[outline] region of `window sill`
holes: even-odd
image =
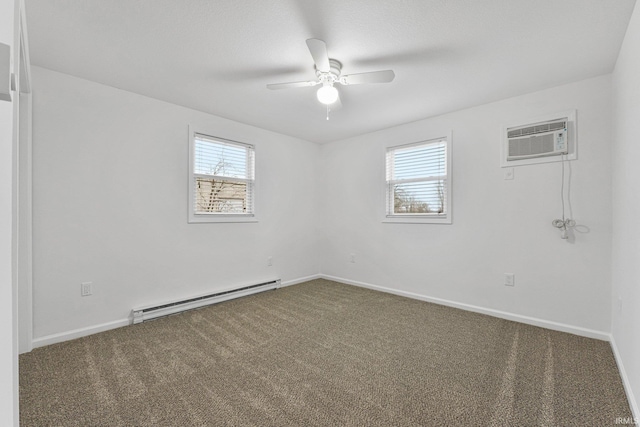
[[[188,223],[254,223],[259,221],[254,215],[249,216],[229,215],[194,215],[189,217]]]
[[[394,223],[417,224],[443,224],[450,225],[452,222],[450,217],[430,217],[424,216],[406,217],[394,216],[392,217],[384,217],[382,221],[384,223]]]

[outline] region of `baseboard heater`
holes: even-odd
[[[146,321],[213,304],[265,291],[279,288],[281,285],[281,279],[271,281],[262,283],[233,289],[191,298],[149,307],[135,308],[132,310],[133,316],[133,324],[137,324]]]

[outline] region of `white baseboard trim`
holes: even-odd
[[[315,274],[281,282],[281,288],[321,278],[347,284],[371,289],[415,299],[452,307],[514,321],[559,331],[571,333],[576,335],[608,341],[613,337],[608,333],[579,327],[516,314],[457,302],[428,296],[406,291],[399,290],[324,274]],[[127,318],[101,324],[45,336],[33,339],[31,347],[35,348],[66,341],[125,326],[131,325],[131,319]]]
[[[613,334],[609,334],[609,339],[616,362],[620,373],[624,388],[632,413],[634,420],[640,420],[640,413],[638,405],[638,401],[635,399],[633,391],[628,377],[625,370],[623,362],[616,343]]]
[[[610,337],[609,333],[556,322],[541,319],[482,307],[439,298],[432,297],[407,291],[398,290],[386,287],[329,275],[320,274],[320,278],[356,286],[367,288],[410,298],[478,313],[513,321],[549,329],[600,340],[609,341]]]
[[[299,278],[291,280],[283,281],[281,281],[281,287],[291,286],[294,285],[317,279],[322,278],[320,274],[315,274],[308,276]]]
[[[48,335],[34,339],[32,343],[34,348],[42,347],[53,344],[71,340],[98,333],[117,328],[130,325],[131,323],[131,319],[127,318],[125,319],[108,322],[101,324],[87,327],[65,332]]]

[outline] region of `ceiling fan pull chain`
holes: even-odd
[[[326,106],[327,111],[326,120],[329,120],[329,105]]]

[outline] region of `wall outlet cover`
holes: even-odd
[[[514,178],[514,168],[512,167],[510,168],[508,168],[504,169],[504,180],[513,180]]]
[[[85,282],[81,283],[81,296],[88,296],[92,295],[92,282]]]
[[[504,285],[507,286],[515,286],[515,274],[513,273],[505,273],[504,276]]]

